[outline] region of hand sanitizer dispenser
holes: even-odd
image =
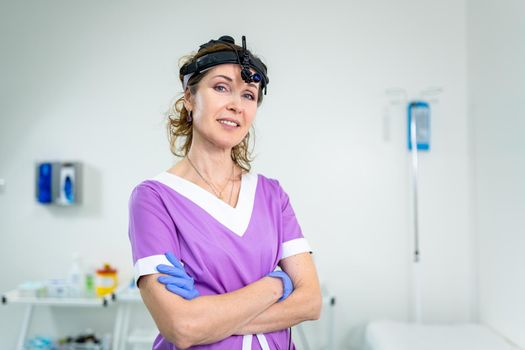
[[[41,163],[37,165],[37,173],[36,192],[37,201],[42,204],[49,204],[53,202],[53,192],[52,194],[53,186],[53,167],[52,163],[47,162],[45,163]]]
[[[71,205],[75,203],[76,182],[75,169],[74,164],[70,163],[63,163],[60,168],[59,194],[57,199],[57,203],[61,205]]]
[[[37,200],[40,204],[67,206],[78,204],[80,201],[80,180],[81,170],[80,163],[76,162],[43,162],[36,165],[36,196]]]

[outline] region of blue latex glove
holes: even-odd
[[[269,274],[268,273],[268,277],[280,278],[282,280],[283,286],[283,294],[281,298],[277,301],[279,302],[285,299],[292,293],[294,289],[293,284],[289,276],[283,271],[274,271]]]
[[[194,286],[194,280],[186,272],[181,262],[177,259],[173,253],[167,252],[165,255],[168,260],[173,266],[161,264],[157,266],[157,270],[161,273],[168,275],[169,276],[162,276],[158,277],[158,281],[166,286],[167,290],[188,300],[192,300],[200,295],[196,288]]]

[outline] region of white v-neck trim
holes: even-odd
[[[242,237],[246,231],[250,222],[254,205],[256,191],[258,180],[258,174],[247,173],[243,174],[241,180],[241,186],[237,203],[235,208],[229,205],[201,187],[179,176],[165,171],[151,179],[161,183],[169,187],[190,200],[210,214],[218,221],[237,235]]]

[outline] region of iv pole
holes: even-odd
[[[418,195],[418,153],[417,132],[416,134],[417,126],[415,116],[412,116],[410,126],[411,151],[412,167],[413,202],[413,227],[414,231],[413,264],[413,295],[414,299],[413,312],[413,318],[416,323],[421,323],[421,316],[422,312],[421,307],[421,288],[420,277],[421,273],[420,262],[419,231]]]
[[[412,310],[412,318],[415,323],[422,323],[421,272],[421,267],[420,263],[421,257],[419,226],[418,179],[418,155],[417,130],[416,117],[412,115],[410,126],[411,153],[413,198],[413,235],[414,233],[412,260],[412,293],[413,299]],[[408,94],[405,88],[392,88],[386,90],[386,94],[390,96],[398,96],[399,98],[390,102],[395,104],[400,102],[408,108]],[[443,89],[439,87],[431,87],[420,92],[420,99],[437,95],[441,93]],[[429,102],[437,103],[437,99],[429,99]]]

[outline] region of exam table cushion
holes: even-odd
[[[519,348],[513,345],[507,340],[485,326],[478,324],[459,324],[441,325],[416,324],[388,321],[378,321],[369,323],[366,329],[365,340],[368,349],[373,350],[464,350],[468,349],[485,350],[519,350]]]

